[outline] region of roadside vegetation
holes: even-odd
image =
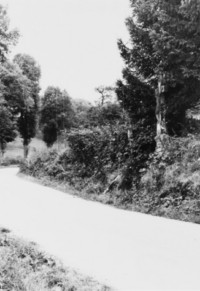
[[[36,290],[45,291],[49,290],[56,291],[70,291],[83,290],[94,291],[92,290],[101,291],[111,290],[111,289],[98,283],[94,280],[88,277],[84,276],[69,268],[65,268],[57,259],[42,251],[36,244],[27,242],[12,235],[6,228],[0,228],[0,290],[12,290],[18,291],[19,290],[29,291]]]
[[[199,197],[200,185],[200,136],[191,135],[186,137],[172,139],[165,150],[162,154],[154,153],[150,155],[146,167],[140,170],[138,174],[140,178],[139,182],[132,183],[132,172],[136,170],[131,168],[131,164],[126,168],[113,165],[108,155],[109,163],[104,166],[104,160],[101,155],[100,151],[92,153],[91,145],[88,147],[87,156],[88,161],[91,154],[93,160],[97,159],[102,168],[98,173],[96,164],[84,163],[74,158],[71,148],[63,152],[59,152],[56,150],[43,151],[34,153],[27,162],[21,164],[21,172],[36,178],[40,180],[45,185],[51,186],[71,194],[80,196],[84,198],[101,202],[125,209],[191,222],[200,223],[200,201]],[[98,138],[97,145],[101,146]],[[124,177],[121,176],[123,170]],[[104,158],[106,153],[104,152]]]

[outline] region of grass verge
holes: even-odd
[[[4,228],[0,228],[0,290],[9,291],[13,290],[18,291],[74,291],[78,290],[83,291],[107,291],[111,289],[106,286],[102,285],[91,278],[84,276],[69,268],[64,268],[62,264],[56,259],[40,250],[38,246],[34,243],[30,243],[16,237],[11,234],[10,231]]]

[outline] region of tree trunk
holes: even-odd
[[[165,98],[163,93],[164,91],[163,86],[161,86],[161,82],[159,80],[158,85],[158,90],[157,88],[155,92],[156,102],[156,117],[157,121],[156,138],[156,150],[159,151],[163,151],[164,146],[164,142],[166,135],[167,137],[166,118],[166,107]]]
[[[24,145],[24,158],[26,159],[28,156],[29,150],[29,146],[30,140],[24,140],[23,147]]]
[[[3,140],[2,142],[1,140],[0,145],[1,155],[3,159],[5,152],[6,148],[6,144]]]

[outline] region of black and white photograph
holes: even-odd
[[[182,291],[200,290],[200,70],[200,0],[0,0],[0,291]]]

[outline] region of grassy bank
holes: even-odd
[[[85,291],[105,291],[111,289],[102,285],[90,278],[80,274],[69,268],[64,268],[60,262],[56,259],[40,250],[38,246],[33,243],[30,243],[11,235],[8,229],[0,228],[0,290],[29,291],[74,291],[78,290]]]
[[[95,167],[91,168],[90,163],[86,164],[79,160],[76,160],[76,156],[69,150],[62,152],[55,151],[55,150],[35,152],[26,163],[21,164],[21,172],[25,174],[33,177],[42,182],[42,184],[53,187],[60,190],[80,196],[87,199],[101,202],[105,204],[110,204],[122,208],[154,215],[196,223],[200,223],[200,198],[199,194],[200,186],[200,137],[196,136],[189,136],[185,138],[173,139],[166,145],[165,151],[160,155],[155,153],[150,157],[148,166],[140,173],[136,181],[134,176],[132,176],[132,186],[128,189],[120,189],[116,183],[109,191],[105,191],[111,181],[117,176],[120,169],[111,172],[109,167],[105,166],[98,171]]]

